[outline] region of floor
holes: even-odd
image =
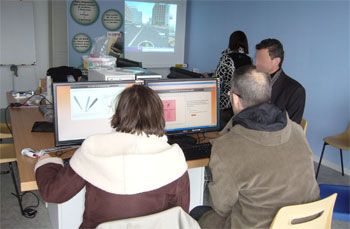
[[[317,181],[318,181],[319,184],[326,184],[343,185],[350,186],[350,177],[348,176],[342,176],[340,172],[334,170],[327,167],[325,167],[321,165]],[[334,219],[333,221],[332,219],[332,229],[349,229],[350,227],[350,222],[347,222]],[[315,170],[315,172],[317,167],[318,163],[314,163]]]
[[[35,194],[39,199],[39,206],[35,208],[37,211],[35,218],[26,218],[21,215],[17,199],[12,195],[15,191],[10,174],[0,175],[1,194],[0,199],[1,204],[0,219],[0,228],[4,229],[11,228],[52,228],[50,220],[47,209],[45,207],[45,203],[41,199],[39,194],[36,190],[32,193],[27,193],[23,198],[23,203],[24,207],[33,206],[37,205],[38,201],[33,194]],[[349,176],[343,176],[338,172],[334,170],[322,166],[320,170],[318,181],[320,183],[324,183],[342,185],[350,185],[350,181]],[[342,221],[336,220],[332,220],[332,229],[341,229],[350,228],[350,223]],[[7,164],[3,165],[0,165],[1,171],[7,170],[8,168]],[[209,202],[208,201],[208,192],[206,189],[205,196],[205,203]],[[18,177],[17,173],[15,177]]]
[[[33,209],[37,209],[37,215],[33,218],[26,218],[21,215],[20,209],[17,198],[10,193],[15,193],[15,189],[13,183],[12,178],[10,174],[2,174],[0,177],[0,183],[1,187],[0,198],[1,205],[0,218],[0,229],[15,228],[52,228],[49,216],[45,204],[41,199],[38,191],[33,191],[32,193],[28,193],[23,196],[23,208],[30,206],[36,206],[39,199],[39,206]],[[1,171],[8,170],[8,164],[2,164],[0,167]],[[17,169],[15,166],[14,170],[18,179]],[[39,198],[38,199],[32,194],[34,194]]]

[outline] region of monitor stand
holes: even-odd
[[[196,144],[197,141],[196,138],[195,138],[191,136],[180,134],[182,135],[168,135],[168,143],[171,144],[177,143],[177,144],[181,146],[182,145],[192,145]]]

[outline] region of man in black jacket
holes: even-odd
[[[271,102],[278,106],[279,108],[287,110],[290,119],[300,124],[302,119],[305,105],[305,89],[300,83],[286,75],[282,69],[282,65],[284,57],[284,51],[281,42],[275,39],[265,39],[256,45],[256,68],[261,71],[266,72],[270,74],[272,79],[272,87]]]

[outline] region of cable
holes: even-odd
[[[62,146],[46,149],[42,149],[42,151],[44,151],[45,153],[60,152],[58,151],[71,150],[77,148],[81,147],[79,146],[81,145],[71,145],[67,146]]]
[[[7,118],[7,111],[9,111],[9,105],[8,105],[5,110],[5,123],[11,134],[12,135],[13,135],[12,132],[12,130],[9,126]]]
[[[200,142],[205,140],[206,139],[205,134],[206,133],[202,132],[203,137],[200,137],[199,133],[197,133],[197,142],[200,143]]]
[[[209,139],[209,140],[217,138],[218,137],[209,137],[205,135],[207,133],[203,133],[204,140],[205,139]]]
[[[205,132],[202,132],[203,139],[201,140],[205,140],[206,139]]]
[[[37,202],[37,204],[35,205],[29,206],[23,209],[22,211],[22,215],[27,218],[34,218],[36,216],[37,212],[37,210],[33,209],[38,207],[40,203],[39,199],[36,194],[30,191],[27,191],[22,194],[18,196],[16,194],[12,193],[11,194],[18,198],[22,202],[23,197],[28,193],[31,193],[36,198]]]
[[[43,98],[42,100],[41,98],[40,105],[42,101],[45,100],[50,104],[54,104],[46,98],[46,97],[40,94],[40,96],[44,97]]]
[[[13,170],[13,166],[11,162],[9,162],[9,167],[14,184],[14,186],[16,194],[12,193],[11,194],[15,196],[17,198],[21,212],[21,214],[27,218],[33,218],[36,216],[37,210],[33,209],[39,206],[39,198],[32,192],[28,191],[21,194],[18,189],[16,180],[15,175]],[[37,200],[37,204],[32,206],[29,206],[24,209],[22,204],[23,196],[28,192],[34,195]],[[15,162],[16,164],[18,163],[16,162]]]
[[[28,106],[27,102],[32,98],[35,96],[41,96],[42,98],[39,103],[40,105],[42,101],[45,100],[50,104],[54,104],[46,98],[46,97],[41,94],[36,94],[34,95],[33,95],[28,98],[22,103],[10,103],[10,107],[15,107]]]
[[[36,95],[31,95],[30,97],[25,100],[22,104],[22,105],[27,103],[31,98],[35,96]]]
[[[21,203],[23,198],[27,193],[31,193],[36,198],[37,202],[37,204],[36,205],[32,205],[25,208],[22,210],[21,208],[22,214],[23,216],[27,218],[33,218],[36,216],[37,212],[37,210],[33,209],[38,207],[40,203],[39,199],[36,194],[30,191],[27,191],[22,194],[21,195],[20,193],[18,197],[17,194],[11,193],[13,195],[18,198]],[[7,118],[7,112],[9,111],[9,107],[12,106],[10,107],[14,106],[12,104],[10,105],[8,105],[5,110],[5,123],[11,134],[12,135],[13,135],[12,130],[9,125]],[[22,105],[26,103],[32,96],[28,98]],[[40,95],[41,96],[43,97],[44,96]],[[45,97],[44,98],[47,100]]]
[[[23,211],[23,215],[28,218],[34,218],[36,216],[37,210],[36,210],[32,208],[36,208],[38,207],[40,203],[39,199],[36,195],[36,194],[30,191],[23,193],[21,199],[22,201],[23,196],[28,193],[31,193],[36,198],[37,202],[37,204],[35,205],[30,206],[26,207]]]
[[[37,96],[37,95],[42,97],[43,98],[40,102],[40,104],[42,100],[45,100],[51,104],[53,103],[46,98],[46,97],[41,94],[36,94],[34,95],[33,95],[26,99],[22,104],[22,105],[27,103],[32,97]]]
[[[197,133],[196,132],[197,138],[196,140],[198,145],[200,142],[200,138],[199,133]]]
[[[56,157],[60,157],[69,152],[81,146],[74,146],[76,147],[72,147],[65,149],[63,149],[59,151],[55,151],[55,155]]]

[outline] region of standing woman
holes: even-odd
[[[220,78],[221,83],[220,100],[220,128],[221,130],[232,117],[233,113],[232,108],[230,100],[228,93],[231,89],[231,80],[233,76],[234,71],[238,68],[245,65],[252,64],[251,58],[247,55],[249,51],[247,38],[244,32],[240,31],[236,31],[231,34],[228,48],[222,52],[222,56],[218,65],[215,75]]]
[[[189,187],[189,178],[185,158],[181,149],[177,144],[169,145],[164,131],[165,123],[162,103],[158,95],[150,88],[140,85],[134,85],[121,93],[111,124],[115,130],[111,133],[94,135],[87,138],[79,149],[75,152],[68,165],[64,168],[62,159],[45,155],[40,158],[35,166],[35,174],[41,197],[47,202],[60,203],[67,201],[79,192],[82,188],[86,187],[83,221],[79,228],[94,228],[104,222],[153,214],[179,205],[188,213],[190,196]]]

